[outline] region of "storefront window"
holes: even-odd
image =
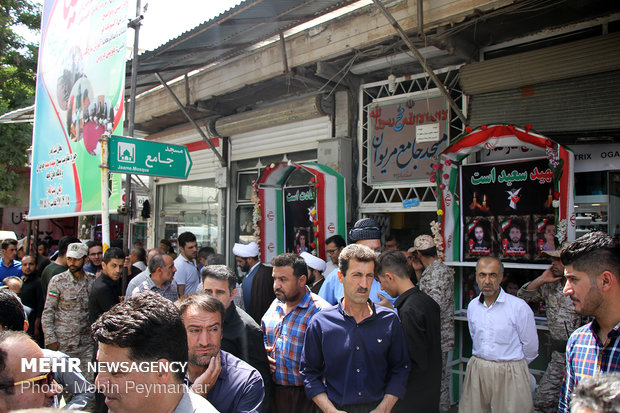
[[[219,206],[218,201],[218,191],[215,187],[213,179],[168,184],[158,186],[157,190],[159,210],[157,212],[159,238],[166,238],[177,248],[176,241],[179,234],[188,231],[196,235],[198,247],[210,246],[216,248],[219,234],[218,221]]]

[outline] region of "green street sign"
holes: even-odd
[[[188,177],[192,164],[188,149],[184,146],[148,141],[112,135],[109,142],[109,169],[114,172],[177,178],[185,179]]]

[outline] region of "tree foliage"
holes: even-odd
[[[41,6],[27,0],[0,0],[0,114],[28,106],[34,104],[38,50],[38,45],[29,42],[16,33],[15,27],[21,25],[36,32],[40,29],[41,11]],[[32,140],[32,124],[0,124],[0,170],[3,176],[0,180],[0,204],[4,205],[18,201],[13,194],[19,182],[19,177],[15,170],[24,168],[27,162],[27,150]]]

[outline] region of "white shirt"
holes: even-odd
[[[180,253],[174,261],[174,265],[176,269],[176,273],[174,275],[174,280],[179,285],[185,285],[184,295],[197,291],[201,283],[201,277],[194,260],[188,260]]]
[[[538,356],[538,339],[533,312],[524,300],[508,294],[501,289],[496,301],[489,308],[484,301],[482,293],[468,304],[467,316],[470,333],[473,343],[473,355],[491,361],[515,361],[524,359],[529,363]]]

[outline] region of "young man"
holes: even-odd
[[[267,266],[260,262],[259,257],[259,250],[258,245],[254,242],[247,244],[236,243],[233,248],[233,253],[235,256],[236,263],[240,270],[246,273],[242,281],[242,293],[245,311],[260,325],[261,319],[273,301],[275,297],[273,289],[272,268]]]
[[[88,263],[84,267],[85,271],[93,274],[98,278],[102,271],[102,262],[103,252],[102,243],[99,241],[88,241],[86,244],[88,248]]]
[[[570,297],[578,314],[594,317],[594,321],[579,328],[570,336],[566,349],[566,371],[562,386],[558,411],[562,413],[570,412],[571,395],[582,378],[620,370],[620,243],[604,232],[593,232],[580,237],[562,250],[561,259],[565,267],[566,283],[564,287],[564,294]]]
[[[179,249],[180,255],[173,261],[176,271],[174,278],[177,284],[178,293],[179,297],[197,291],[201,283],[201,281],[196,261],[197,253],[197,244],[195,235],[190,232],[184,232],[178,236]]]
[[[414,241],[414,252],[424,268],[418,283],[419,289],[429,295],[440,306],[442,361],[442,381],[440,405],[440,412],[445,413],[450,409],[449,381],[449,374],[447,366],[449,352],[454,349],[455,344],[454,327],[454,271],[444,264],[437,254],[437,249],[433,238],[429,235],[419,235]]]
[[[299,365],[307,327],[313,317],[323,309],[329,307],[328,303],[315,294],[311,293],[306,285],[307,279],[307,267],[302,258],[295,254],[285,253],[273,258],[271,263],[273,267],[273,289],[276,297],[263,318],[261,326],[264,333],[264,341],[275,383],[274,402],[274,410],[279,413],[305,413],[314,412],[315,408],[311,400],[305,394]]]
[[[191,391],[183,383],[185,375],[183,369],[188,359],[188,342],[181,315],[173,303],[157,294],[150,292],[146,292],[112,307],[92,325],[92,335],[98,343],[97,361],[106,365],[108,369],[99,372],[95,383],[105,396],[105,403],[111,413],[198,412],[218,412],[207,400]],[[165,364],[161,369],[134,369],[124,373],[113,369],[114,363],[138,364],[144,362],[155,362]]]
[[[47,300],[45,304],[42,316],[42,325],[45,337],[46,346],[52,350],[58,350],[70,356],[80,358],[80,366],[86,366],[88,362],[92,361],[93,347],[90,335],[90,326],[88,308],[89,297],[95,278],[93,274],[84,272],[83,269],[88,251],[87,246],[81,243],[72,243],[67,248],[66,259],[69,266],[68,270],[54,277],[49,284]],[[83,369],[86,378],[92,381],[92,373]]]
[[[548,328],[551,339],[551,359],[536,391],[536,399],[534,405],[535,412],[541,412],[556,413],[561,386],[565,370],[566,357],[565,353],[567,340],[571,333],[582,324],[582,317],[575,313],[571,299],[563,294],[564,282],[563,283],[564,267],[560,259],[560,250],[542,251],[542,253],[552,258],[552,265],[534,280],[523,285],[518,291],[517,296],[528,302],[538,302],[543,300],[545,304]]]
[[[217,298],[201,293],[194,293],[181,298],[176,304],[182,316],[187,335],[189,354],[189,362],[186,377],[186,381],[191,388],[204,397],[219,411],[223,413],[234,413],[239,412],[260,413],[264,394],[263,380],[257,370],[245,362],[229,353],[221,350],[222,326],[225,310],[223,304]]]
[[[204,280],[204,292],[219,299],[223,304],[226,310],[223,322],[223,337],[221,343],[221,349],[246,362],[258,370],[262,377],[265,390],[265,396],[263,403],[262,410],[266,412],[270,411],[272,403],[272,396],[273,386],[263,339],[263,333],[259,325],[243,310],[235,304],[234,299],[238,292],[235,275],[231,269],[224,265],[206,265],[200,273]]]
[[[33,309],[28,315],[29,326],[27,332],[35,341],[39,342],[42,338],[41,319],[44,301],[41,287],[40,278],[36,269],[36,262],[34,257],[30,255],[25,255],[22,260],[23,284],[20,296],[23,304]]]
[[[392,296],[398,296],[395,304],[403,329],[411,364],[405,397],[396,404],[393,412],[406,412],[411,411],[411,407],[415,406],[417,410],[427,413],[435,413],[439,411],[442,363],[440,332],[440,308],[436,302],[412,283],[409,275],[407,260],[401,252],[395,251],[386,251],[379,256],[376,274],[383,290]]]
[[[410,367],[403,330],[396,313],[381,306],[376,306],[369,298],[370,288],[375,276],[376,257],[374,251],[365,246],[354,244],[346,247],[340,255],[338,276],[344,288],[344,296],[338,305],[319,312],[311,321],[306,334],[301,366],[301,372],[307,396],[313,400],[323,412],[327,412],[336,409],[351,413],[372,411],[383,412],[391,411],[398,399],[404,397]]]
[[[43,295],[45,300],[47,299],[48,285],[51,279],[56,275],[66,271],[68,267],[66,256],[68,245],[74,243],[80,243],[79,239],[73,236],[63,236],[58,243],[58,253],[55,261],[46,266],[41,275],[41,282]]]
[[[15,259],[17,255],[17,240],[9,239],[2,242],[1,246],[2,254],[2,259],[0,265],[0,283],[7,277],[11,276],[15,276],[22,277],[21,262]]]
[[[121,290],[121,280],[125,255],[123,249],[112,247],[105,251],[102,262],[102,273],[95,281],[89,296],[89,320],[91,324],[103,313],[107,311],[114,305],[120,302]]]
[[[503,265],[497,258],[488,256],[479,259],[476,268],[476,278],[481,294],[470,302],[467,311],[468,324],[473,343],[472,357],[467,364],[465,381],[459,405],[459,413],[481,412],[486,413],[495,412],[516,413],[531,412],[533,408],[529,375],[528,364],[537,357],[538,347],[538,339],[533,312],[523,300],[506,293],[500,286],[503,278]]]

